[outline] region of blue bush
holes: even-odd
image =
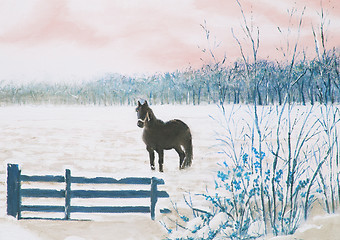
[[[266,198],[267,210],[275,197],[276,201],[275,206],[277,214],[268,211],[266,216],[270,222],[274,233],[291,234],[296,230],[300,215],[291,210],[289,211],[283,207],[287,198],[285,191],[287,186],[282,186],[281,183],[290,184],[293,175],[288,176],[284,169],[275,170],[271,170],[267,164],[265,167],[261,163],[266,155],[264,152],[259,153],[256,148],[252,148],[256,162],[246,153],[242,154],[240,164],[231,166],[225,161],[218,165],[222,168],[218,171],[214,182],[216,192],[213,194],[200,194],[204,199],[211,204],[212,208],[210,213],[193,207],[196,216],[198,216],[202,219],[203,223],[194,227],[190,232],[197,235],[201,229],[208,226],[210,231],[201,239],[212,239],[218,236],[234,239],[253,239],[263,236],[264,231],[254,232],[254,226],[250,232],[251,225],[257,224],[255,230],[259,224],[264,226],[265,222],[263,218],[262,211],[261,199]],[[315,197],[312,193],[307,200],[307,186],[310,185],[310,178],[303,179],[301,176],[295,177],[294,194],[295,202],[301,206],[303,199],[308,202]],[[210,223],[218,213],[224,213],[229,217],[216,229],[210,229]],[[180,215],[181,220],[186,223],[190,221],[188,217]],[[322,190],[320,188],[315,191],[321,194]],[[182,239],[191,239],[190,235]],[[287,181],[283,181],[284,177],[287,177]]]

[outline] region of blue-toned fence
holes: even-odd
[[[150,213],[153,221],[155,217],[155,207],[158,198],[165,198],[170,197],[166,191],[158,191],[156,186],[164,184],[164,180],[153,177],[151,178],[126,178],[117,180],[113,178],[105,177],[88,178],[82,177],[73,177],[70,170],[66,168],[65,176],[55,176],[51,175],[39,176],[35,176],[22,175],[18,165],[16,164],[7,164],[7,214],[15,217],[18,219],[23,219],[22,212],[26,211],[33,212],[58,212],[64,213],[64,220],[71,220],[71,213]],[[75,206],[71,204],[71,198],[84,198],[88,199],[97,198],[150,198],[150,206]],[[71,183],[88,184],[113,184],[150,185],[151,190],[71,190]],[[23,205],[21,200],[23,197],[36,198],[65,198],[65,206],[39,205]],[[21,185],[22,181],[24,182],[65,183],[65,189],[60,190],[50,189],[28,188],[22,190]]]

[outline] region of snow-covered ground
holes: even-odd
[[[14,106],[0,108],[0,157],[1,161],[0,170],[0,212],[2,216],[0,226],[0,239],[12,239],[11,233],[26,235],[33,239],[38,236],[44,239],[65,239],[71,236],[87,239],[112,239],[118,232],[122,235],[118,239],[150,239],[158,239],[165,234],[164,228],[157,221],[162,217],[160,213],[156,213],[156,222],[151,221],[149,214],[135,214],[100,216],[96,216],[95,221],[88,222],[36,221],[25,220],[17,222],[5,217],[6,211],[6,163],[19,163],[23,174],[50,174],[63,175],[65,168],[70,168],[73,176],[107,176],[118,178],[132,176],[159,177],[164,179],[166,184],[162,188],[168,192],[174,202],[180,200],[185,192],[190,191],[204,192],[206,185],[211,184],[218,159],[218,155],[213,147],[215,140],[212,121],[209,117],[212,111],[219,113],[217,106],[186,107],[182,106],[154,106],[153,109],[157,117],[164,120],[169,120],[173,118],[180,118],[190,126],[193,135],[194,153],[194,161],[191,169],[179,171],[178,166],[179,162],[177,153],[173,150],[165,152],[164,174],[150,170],[148,155],[141,137],[143,130],[137,127],[136,113],[134,107],[90,107],[68,106]],[[157,206],[171,208],[171,202],[167,199],[160,199]],[[5,229],[11,229],[6,234]]]
[[[164,216],[157,211],[155,221],[151,221],[149,214],[124,214],[96,215],[92,217],[94,221],[69,221],[24,220],[18,221],[6,216],[6,169],[7,163],[19,163],[23,174],[50,174],[63,175],[65,169],[70,168],[73,176],[107,176],[117,178],[132,176],[159,177],[165,179],[165,185],[160,188],[168,192],[173,202],[183,202],[183,195],[189,192],[196,193],[203,193],[212,185],[218,166],[224,156],[217,153],[219,149],[215,131],[219,129],[209,115],[220,118],[222,113],[217,106],[167,106],[151,106],[156,116],[162,120],[181,119],[189,125],[193,136],[194,158],[192,167],[185,170],[178,170],[179,160],[175,150],[165,151],[164,173],[150,170],[148,155],[141,138],[142,130],[136,126],[137,121],[134,107],[125,107],[41,106],[9,106],[0,108],[0,211],[0,239],[42,239],[69,240],[92,239],[160,239],[166,237],[166,232],[159,222]],[[296,234],[297,238],[307,239],[317,236],[321,239],[323,231],[327,231],[328,236],[338,236],[335,223],[340,223],[340,218],[337,214],[309,220]],[[160,208],[172,208],[169,199],[161,199],[156,205]],[[233,106],[226,106],[226,112],[231,111]],[[88,214],[85,218],[91,218]]]

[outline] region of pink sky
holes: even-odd
[[[240,57],[239,49],[231,33],[231,27],[247,49],[248,45],[243,42],[244,35],[241,30],[242,16],[235,0],[128,0],[121,1],[103,0],[32,0],[20,1],[0,0],[0,80],[27,81],[72,81],[92,78],[107,72],[130,73],[150,73],[185,69],[190,66],[198,67],[203,63],[207,63],[211,59],[201,50],[210,45],[220,58],[226,54],[230,62]],[[306,7],[300,39],[301,47],[307,50],[313,58],[314,43],[312,33],[312,24],[316,30],[320,23],[320,8],[321,4],[319,0],[254,0],[246,1],[241,2],[249,22],[252,17],[254,24],[259,27],[261,45],[259,53],[262,58],[276,59],[282,54],[275,49],[285,47],[287,40],[294,43],[296,38],[297,22],[305,5]],[[323,0],[322,4],[326,12],[327,20],[328,47],[340,47],[340,2],[336,0],[327,1]],[[294,14],[290,28],[292,32],[288,35],[289,15],[287,11],[295,7],[298,11]],[[205,34],[201,26],[205,22],[211,33],[210,43],[205,38]],[[214,49],[214,38],[221,45]],[[277,27],[281,29],[283,33],[278,32]]]

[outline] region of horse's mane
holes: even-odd
[[[149,116],[148,117],[150,122],[152,122],[152,123],[161,125],[165,124],[164,121],[161,120],[157,118],[153,112],[153,110],[149,107],[148,106],[147,112]]]

